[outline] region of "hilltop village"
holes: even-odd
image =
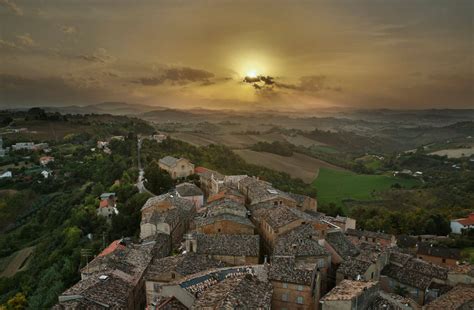
[[[317,200],[308,196],[281,191],[255,176],[241,175],[225,175],[204,167],[196,167],[187,159],[167,156],[159,160],[159,167],[181,182],[170,192],[149,198],[141,209],[140,242],[133,242],[129,237],[115,240],[80,270],[81,280],[62,293],[54,309],[314,309],[471,309],[474,305],[474,270],[471,265],[461,263],[459,251],[433,246],[430,241],[437,236],[396,236],[379,232],[359,230],[355,219],[340,216],[332,217],[318,211]],[[116,211],[114,193],[103,193],[97,213],[107,217]],[[196,181],[187,180],[192,175],[200,176]],[[472,215],[462,223],[468,222]]]

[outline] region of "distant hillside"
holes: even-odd
[[[58,112],[64,114],[101,114],[124,115],[136,115],[150,111],[155,110],[164,109],[160,107],[138,104],[134,104],[123,102],[104,102],[102,103],[95,104],[84,106],[77,106],[55,107],[44,107],[45,110],[49,112]]]

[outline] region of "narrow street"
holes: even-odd
[[[141,151],[142,140],[139,136],[137,139],[137,162],[139,174],[138,179],[136,185],[140,193],[147,193],[153,196],[156,196],[146,188],[144,184],[146,180],[144,174],[145,176],[144,170],[141,163],[141,155],[140,151]]]

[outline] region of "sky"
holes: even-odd
[[[173,0],[165,1],[77,0],[60,1],[30,0],[0,0],[0,107],[89,105],[106,101],[116,101],[176,108],[246,109],[313,110],[320,108],[392,108],[396,109],[465,108],[474,107],[474,29],[474,0],[402,0],[382,1],[374,0],[282,1]]]

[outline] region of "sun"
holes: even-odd
[[[256,70],[252,69],[252,70],[247,71],[246,76],[252,78],[256,78],[258,75]]]

